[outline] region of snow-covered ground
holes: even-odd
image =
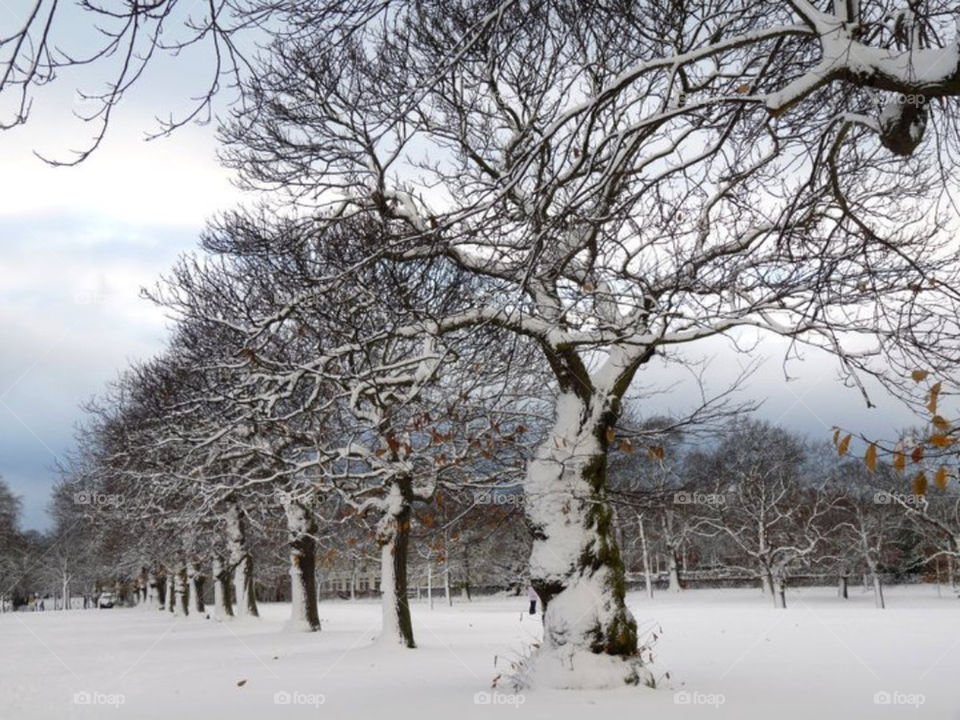
[[[531,690],[516,696],[508,688],[491,689],[491,680],[540,635],[539,621],[523,614],[525,599],[500,597],[458,603],[450,609],[438,600],[432,612],[421,602],[412,607],[419,649],[388,651],[368,645],[381,619],[376,602],[325,602],[319,607],[324,630],[316,634],[283,633],[288,606],[262,604],[263,619],[223,624],[135,609],[0,614],[0,720],[91,718],[190,720],[197,718],[481,718],[764,718],[960,718],[960,600],[931,586],[888,589],[888,610],[874,610],[871,596],[853,587],[850,601],[839,601],[831,588],[790,589],[787,611],[777,611],[755,590],[693,590],[676,597],[661,593],[654,601],[632,594],[629,602],[642,626],[663,628],[655,648],[661,689],[632,688],[603,692]]]

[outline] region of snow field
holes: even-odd
[[[417,651],[370,646],[381,619],[379,604],[372,601],[320,603],[321,633],[283,633],[290,605],[262,603],[262,618],[222,623],[138,609],[5,614],[0,616],[0,720],[92,718],[188,720],[195,718],[253,719],[316,718],[650,718],[960,718],[960,599],[933,586],[889,587],[887,610],[874,610],[872,596],[853,586],[849,601],[836,599],[834,588],[791,588],[786,611],[778,611],[756,590],[691,590],[678,595],[660,594],[652,601],[637,593],[628,599],[642,629],[657,631],[655,674],[661,679],[659,689],[629,688],[607,691],[513,690],[507,687],[491,688],[491,680],[541,637],[539,620],[524,614],[527,599],[501,596],[457,603],[450,609],[438,598],[431,612],[423,602],[412,602]]]

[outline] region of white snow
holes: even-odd
[[[777,611],[755,590],[690,590],[678,595],[663,593],[651,601],[637,592],[628,598],[642,629],[663,628],[655,647],[657,676],[670,672],[657,691],[641,687],[602,691],[531,690],[518,694],[507,688],[491,689],[490,682],[540,636],[540,620],[525,614],[526,597],[483,599],[430,611],[424,603],[412,602],[419,649],[386,651],[370,645],[382,619],[377,601],[326,602],[319,605],[323,631],[311,635],[282,633],[290,606],[262,603],[260,621],[195,622],[145,608],[0,614],[0,719],[79,718],[231,718],[493,718],[764,718],[956,718],[960,709],[960,600],[931,586],[888,588],[888,610],[874,610],[870,593],[852,586],[850,601],[837,600],[834,588],[790,588],[787,611]]]

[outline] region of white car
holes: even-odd
[[[113,593],[108,592],[104,592],[99,596],[98,601],[98,608],[113,608],[115,603],[115,598]]]

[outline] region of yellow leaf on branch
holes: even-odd
[[[902,452],[895,450],[893,460],[893,467],[897,472],[901,473],[905,470],[906,462],[906,455]]]
[[[926,475],[923,471],[920,471],[913,480],[913,491],[915,495],[925,495],[928,483]]]
[[[948,484],[949,476],[947,468],[942,465],[938,470],[935,476],[934,483],[939,490],[945,490]]]
[[[838,452],[841,457],[847,454],[852,437],[852,434],[847,434],[840,442],[838,448]]]
[[[936,414],[937,410],[938,398],[941,391],[942,384],[938,382],[931,387],[930,396],[927,406],[928,411],[932,414]]]

